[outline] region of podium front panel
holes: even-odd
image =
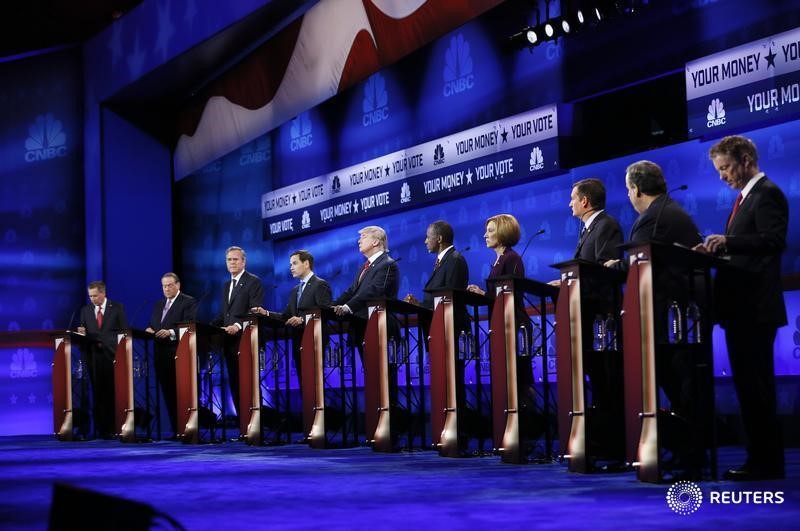
[[[179,342],[175,357],[176,368],[177,424],[178,437],[185,443],[196,444],[199,440],[198,392],[197,341],[196,325],[192,323],[179,327]]]
[[[68,334],[54,338],[54,356],[52,366],[53,408],[54,433],[57,439],[64,441],[72,441],[73,435],[72,370],[71,372],[72,356],[72,341]]]
[[[115,425],[118,429],[117,436],[121,442],[135,442],[135,437],[133,371],[132,363],[133,355],[133,338],[131,332],[128,331],[117,335],[118,340],[115,352],[114,367]]]
[[[260,346],[258,326],[257,322],[246,322],[241,334],[238,353],[239,387],[239,397],[240,411],[238,412],[240,433],[249,445],[260,445],[262,441],[261,420],[261,396],[259,362],[259,350]]]

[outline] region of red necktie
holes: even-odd
[[[360,284],[362,280],[370,266],[370,262],[366,261],[361,271],[358,279],[358,283]]]
[[[102,307],[98,306],[98,310],[96,318],[97,322],[97,325],[98,329],[102,329],[103,319]]]
[[[726,228],[729,228],[742,202],[743,198],[742,193],[738,194],[736,199],[731,213],[726,224]]]

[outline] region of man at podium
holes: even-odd
[[[113,438],[116,434],[114,408],[114,376],[113,372],[118,333],[128,328],[124,307],[119,303],[112,301],[106,297],[106,284],[102,281],[93,281],[88,284],[88,296],[91,303],[83,307],[80,313],[80,324],[76,332],[87,336],[86,356],[92,390],[93,413],[96,436],[105,439]]]
[[[684,440],[692,440],[693,426],[697,416],[694,377],[693,353],[677,343],[668,351],[662,348],[669,343],[668,324],[669,308],[673,303],[684,309],[691,302],[698,304],[703,300],[704,285],[695,284],[694,301],[689,301],[688,287],[691,281],[689,271],[681,267],[664,267],[657,271],[652,283],[659,288],[654,290],[653,311],[655,344],[662,345],[661,350],[657,350],[656,361],[657,384],[663,389],[669,400],[672,412],[679,422],[676,429]],[[629,200],[639,215],[632,227],[629,242],[655,241],[692,248],[701,242],[700,232],[692,218],[680,205],[669,197],[667,184],[661,167],[654,162],[643,160],[631,164],[626,170],[625,182]],[[704,458],[699,448],[695,448],[691,442],[673,449],[677,459],[673,464],[677,468],[682,468],[692,475],[697,475],[704,464]],[[605,263],[611,265],[620,261],[616,260]]]
[[[161,284],[164,297],[155,304],[147,331],[155,336],[154,348],[156,377],[166,406],[173,435],[177,435],[176,386],[176,373],[175,358],[178,342],[178,335],[177,324],[183,322],[194,321],[196,316],[197,302],[193,297],[181,292],[180,281],[176,273],[168,272],[161,277]]]
[[[603,182],[594,178],[589,178],[578,181],[574,184],[571,192],[569,205],[573,215],[581,221],[581,229],[579,239],[575,251],[574,258],[602,264],[607,261],[621,258],[621,252],[617,247],[623,243],[622,231],[618,222],[605,211],[606,191]]]
[[[225,331],[224,348],[230,392],[238,414],[240,414],[239,401],[239,380],[238,357],[239,343],[244,321],[251,308],[262,306],[263,300],[263,287],[259,277],[245,270],[246,262],[246,254],[244,248],[232,246],[225,251],[226,266],[231,276],[229,280],[224,283],[222,289],[222,299],[219,314],[210,324],[221,327]]]
[[[287,326],[293,328],[292,339],[292,355],[298,376],[298,381],[302,383],[300,356],[300,348],[302,337],[302,331],[305,324],[304,316],[306,311],[315,308],[325,308],[330,306],[332,301],[331,288],[327,281],[317,276],[313,271],[314,261],[313,255],[308,250],[298,250],[291,253],[289,262],[291,275],[299,282],[291,291],[285,308],[281,315]],[[262,315],[269,315],[269,311],[261,307],[254,307],[250,311]]]
[[[360,353],[365,330],[364,326],[368,317],[368,301],[384,298],[393,299],[397,297],[399,277],[399,269],[396,261],[388,253],[388,240],[385,230],[378,226],[367,226],[358,231],[359,235],[358,244],[359,251],[366,259],[349,288],[334,301],[334,312],[340,316],[354,315],[362,319],[352,321],[349,331],[349,339],[352,345],[357,347]],[[388,325],[394,329],[390,332],[390,336],[396,336],[397,324],[391,319]]]

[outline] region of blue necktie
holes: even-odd
[[[299,306],[299,304],[303,290],[305,282],[301,281],[298,288],[297,292],[296,301],[296,306],[300,307]]]

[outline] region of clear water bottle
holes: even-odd
[[[605,327],[606,349],[610,351],[618,351],[618,338],[617,323],[613,315],[609,313],[605,321]]]
[[[329,345],[325,347],[323,354],[323,367],[331,367],[332,365],[332,359],[333,355],[332,353],[333,349]]]
[[[669,307],[667,316],[668,332],[668,343],[675,344],[682,342],[684,329],[682,312],[677,301],[673,300]]]
[[[605,350],[606,344],[606,323],[602,316],[598,314],[594,319],[592,328],[593,334],[593,351],[601,351]]]
[[[397,363],[397,347],[394,338],[390,338],[388,341],[387,348],[388,360],[389,364],[393,364]]]
[[[687,305],[686,312],[686,318],[687,340],[688,343],[702,343],[701,318],[701,314],[700,309],[696,302],[692,301]]]
[[[78,380],[82,380],[84,376],[84,364],[81,358],[78,358],[74,373],[75,375],[75,379]]]
[[[259,367],[259,371],[262,372],[264,371],[266,366],[265,351],[262,347],[258,353]]]
[[[132,361],[132,370],[134,378],[141,378],[143,373],[142,368],[142,359],[138,354],[134,353]]]
[[[468,355],[467,350],[469,346],[466,332],[462,330],[458,337],[458,359],[463,360],[468,359]]]
[[[528,357],[530,354],[530,350],[528,342],[528,336],[527,331],[524,326],[519,326],[517,333],[517,355],[520,357]]]

